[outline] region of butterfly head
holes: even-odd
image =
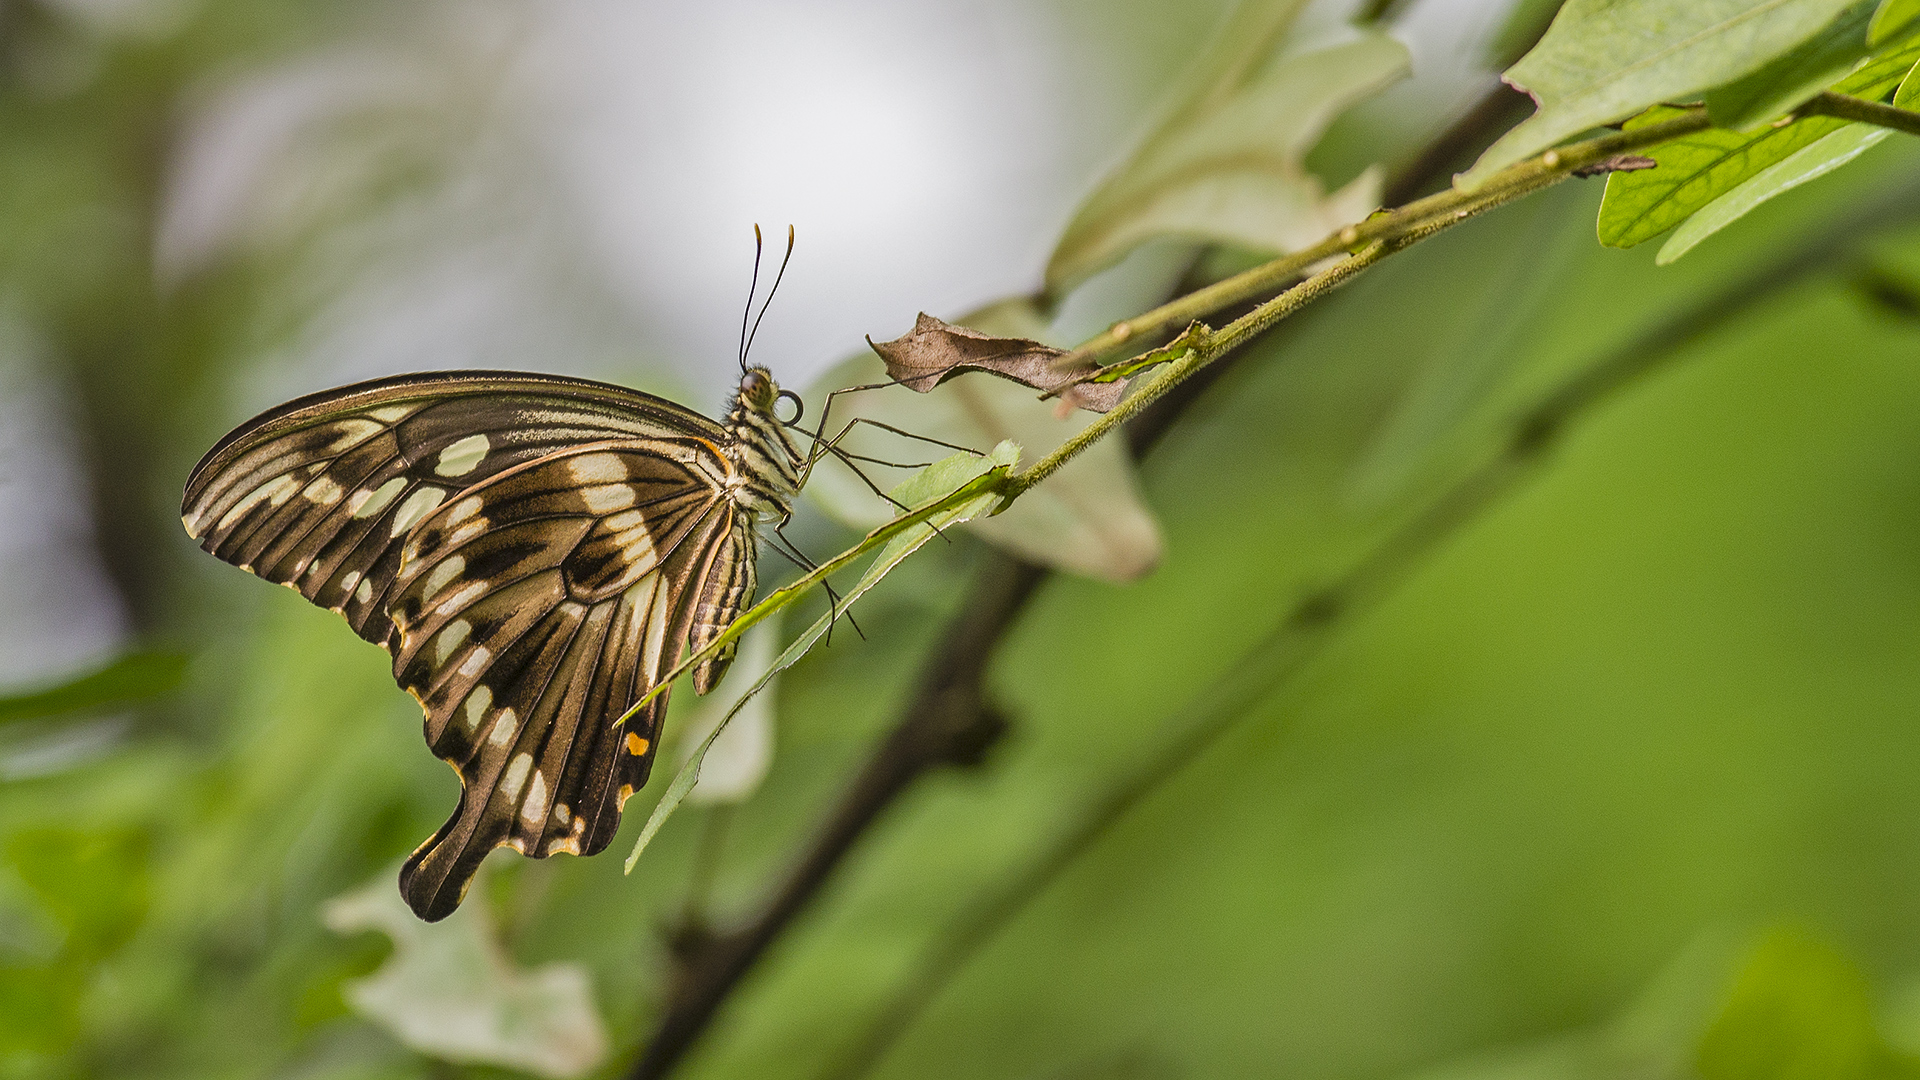
[[[744,369],[726,424],[734,439],[733,454],[745,481],[744,493],[753,497],[746,499],[758,509],[777,508],[778,516],[784,516],[785,504],[799,488],[803,457],[785,429],[796,426],[801,414],[801,399],[793,391],[781,389],[766,368],[756,365]],[[792,416],[782,416],[781,401],[791,402]]]

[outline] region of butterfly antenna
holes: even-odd
[[[794,248],[795,240],[795,229],[790,223],[788,245],[775,280],[758,316],[753,321],[752,331],[747,335],[742,352],[742,366],[744,371],[745,359],[757,334],[757,330],[767,311],[783,277]],[[760,234],[756,225],[756,238]]]
[[[756,222],[754,228],[756,243],[756,253],[749,294],[743,312],[738,351],[738,362],[743,376],[746,371],[746,356],[748,344],[748,321],[752,314],[752,306],[757,290],[757,278],[763,251],[763,239],[760,227]]]

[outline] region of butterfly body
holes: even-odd
[[[503,844],[539,858],[554,853],[593,854],[612,841],[625,800],[647,780],[668,695],[620,719],[683,654],[713,641],[753,596],[758,528],[786,520],[806,464],[774,410],[783,393],[763,368],[748,368],[723,424],[665,400],[607,384],[511,372],[453,372],[403,376],[311,395],[257,416],[217,443],[190,476],[182,509],[185,528],[206,550],[344,615],[358,633],[390,651],[396,681],[422,704],[427,744],[461,776],[461,806],[402,868],[401,889],[416,913],[432,921],[453,911],[486,853]],[[694,669],[696,692],[710,690],[732,657],[728,651]]]

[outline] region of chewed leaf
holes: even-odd
[[[1054,369],[1053,363],[1064,351],[1030,339],[997,337],[948,323],[922,312],[911,332],[890,342],[868,342],[885,363],[890,377],[916,391],[924,394],[951,377],[971,371],[988,372],[1020,383],[1042,392],[1052,392],[1067,384],[1072,376]],[[1074,386],[1063,395],[1075,405],[1097,412],[1107,412],[1118,403],[1126,388],[1124,380],[1097,385]]]
[[[500,943],[483,904],[467,903],[436,924],[418,921],[392,886],[391,875],[383,873],[374,881],[330,901],[322,908],[322,922],[339,934],[375,929],[392,939],[394,953],[374,974],[346,982],[341,990],[350,1008],[412,1049],[446,1061],[498,1065],[563,1080],[590,1074],[605,1058],[609,1047],[585,968],[575,963],[553,963],[529,970],[516,967]]]
[[[1618,0],[1568,0],[1536,47],[1505,73],[1505,81],[1533,95],[1540,109],[1496,142],[1456,184],[1471,191],[1495,171],[1590,128],[1621,120],[1662,102],[1686,100],[1748,74],[1817,33],[1849,6],[1849,0]]]
[[[1089,381],[1096,384],[1125,379],[1156,366],[1179,359],[1203,343],[1213,331],[1203,323],[1195,321],[1168,343],[1131,359],[1109,365]]]
[[[752,684],[717,727],[700,742],[677,773],[649,817],[623,867],[629,874],[654,836],[699,782],[702,765],[715,743],[728,728],[728,723],[780,673],[803,657],[825,635],[833,619],[838,618],[897,565],[942,529],[992,511],[1000,498],[990,490],[948,509],[897,534],[880,550],[858,583],[842,597],[835,610],[817,620]],[[930,465],[891,491],[894,498],[910,506],[922,506],[956,493],[996,469],[1010,469],[1018,460],[1020,447],[1004,440],[988,455],[957,454]]]

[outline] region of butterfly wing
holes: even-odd
[[[718,424],[672,402],[604,383],[523,373],[474,371],[407,375],[336,389],[289,402],[240,426],[209,451],[189,478],[181,513],[187,530],[208,552],[271,581],[288,585],[317,605],[340,612],[363,638],[385,646],[392,632],[388,593],[398,569],[401,542],[416,523],[454,494],[499,473],[569,446],[605,439],[692,436],[718,443],[728,437]]]
[[[625,800],[648,776],[667,699],[664,693],[623,725],[613,723],[679,659],[700,597],[714,576],[731,577],[752,553],[729,544],[741,517],[724,490],[730,469],[716,447],[699,438],[590,444],[549,455],[474,486],[423,520],[405,544],[391,612],[397,628],[395,679],[422,702],[429,745],[462,777],[462,801],[451,819],[409,859],[402,873],[402,891],[418,915],[432,921],[452,911],[487,852],[504,843],[530,855],[597,853],[613,839]]]

